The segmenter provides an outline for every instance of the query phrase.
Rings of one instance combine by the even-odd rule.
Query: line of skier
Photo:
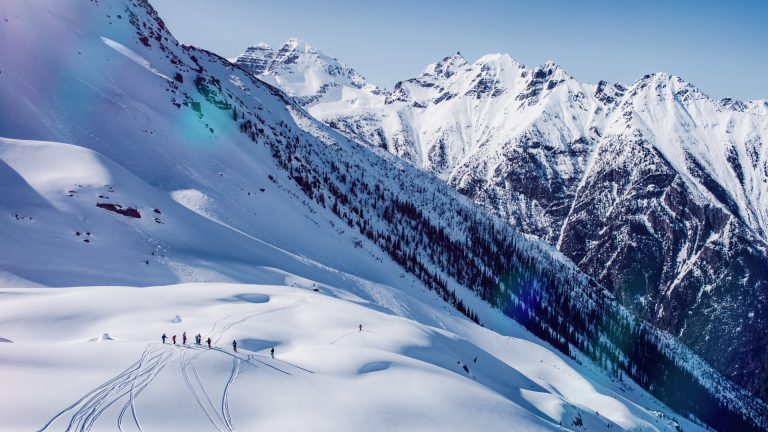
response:
[[[199,346],[202,345],[202,336],[198,333],[195,337],[195,344]],[[187,335],[185,330],[182,335],[182,345],[187,345]],[[161,337],[162,343],[166,344],[168,337],[164,332]],[[237,341],[233,339],[232,346],[234,352],[238,352],[237,349]],[[209,336],[206,341],[209,349],[212,348],[212,341]],[[174,334],[171,338],[173,344],[176,345],[177,343],[177,336]],[[360,323],[358,327],[358,332],[362,332],[364,327]],[[270,351],[271,356],[273,359],[275,350],[273,346]]]
[[[195,345],[202,345],[202,335],[198,333],[195,337]],[[182,344],[186,346],[188,338],[185,331],[182,335]],[[161,338],[163,344],[167,343],[168,337],[164,332]],[[177,336],[174,334],[170,339],[175,346],[177,343]],[[206,341],[208,348],[211,348],[212,341],[209,336]]]
[[[195,345],[202,345],[202,335],[198,333],[195,337]],[[186,332],[183,332],[182,337],[182,345],[187,345],[187,336]],[[164,332],[161,337],[162,343],[166,345],[168,337]],[[209,349],[212,348],[212,341],[209,336],[206,341]],[[232,344],[234,352],[238,352],[237,349],[237,341],[233,340]],[[177,336],[174,334],[171,338],[172,343],[175,345],[177,344]],[[273,346],[270,351],[271,356],[273,359],[275,350]]]

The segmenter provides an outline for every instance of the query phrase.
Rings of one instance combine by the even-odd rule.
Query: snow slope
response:
[[[618,385],[574,349],[570,354],[587,366],[580,366],[524,331],[480,298],[482,288],[513,309],[515,295],[477,282],[494,268],[511,266],[533,291],[559,287],[560,303],[593,315],[621,312],[604,292],[552,248],[514,232],[435,179],[388,154],[363,148],[310,117],[295,101],[212,53],[178,44],[146,1],[130,0],[87,2],[35,0],[8,4],[0,30],[0,107],[14,115],[0,116],[0,236],[0,283],[19,288],[2,289],[2,337],[0,373],[14,390],[2,395],[2,429],[38,428],[83,395],[87,398],[55,420],[54,429],[74,418],[76,429],[115,428],[126,400],[107,406],[129,387],[142,397],[123,413],[123,423],[175,427],[166,401],[187,397],[177,410],[195,417],[186,426],[204,429],[303,420],[313,425],[352,400],[367,405],[363,413],[381,420],[372,427],[413,429],[424,425],[422,409],[381,410],[383,404],[400,402],[400,394],[388,386],[383,398],[374,395],[381,382],[421,383],[405,400],[420,408],[440,406],[446,427],[463,425],[454,413],[486,413],[487,428],[513,423],[546,429],[581,421],[592,428],[604,427],[603,413],[626,429],[663,428],[687,423],[630,383]],[[266,343],[278,343],[278,357],[316,374],[288,371],[303,378],[280,401],[306,395],[307,416],[296,418],[282,404],[253,416],[253,399],[269,404],[234,382],[232,403],[209,403],[195,375],[225,388],[234,367],[239,381],[263,377],[218,350],[210,353],[154,346],[160,333],[180,324],[222,339],[239,338],[244,352],[263,352]],[[732,409],[759,421],[761,406],[704,365],[700,370],[714,374],[706,388]],[[381,325],[383,339],[355,347],[355,324]],[[471,378],[454,364],[478,349],[478,361],[491,365]],[[332,425],[359,430],[361,417],[351,411]],[[38,397],[44,382],[60,383],[61,393]],[[486,330],[460,315],[458,310],[483,321]],[[96,285],[100,288],[35,288],[33,284],[55,287]],[[266,310],[293,304],[298,307],[274,314]],[[490,413],[474,397],[500,408]],[[502,333],[524,340],[523,346],[503,338]],[[281,379],[285,375],[265,365],[262,369]],[[563,381],[556,368],[574,372]],[[583,340],[600,335],[570,332]],[[445,392],[422,391],[434,385]],[[52,344],[61,357],[50,356]],[[222,282],[253,284],[223,286]]]
[[[704,430],[667,410],[634,385],[614,383],[596,372],[556,353],[509,321],[506,336],[477,326],[420,294],[413,296],[391,287],[371,285],[364,289],[339,289],[277,271],[264,275],[275,285],[191,284],[144,288],[108,287],[3,290],[0,317],[4,334],[14,342],[0,345],[0,380],[11,385],[0,405],[2,430],[180,430],[254,430],[265,428],[284,430],[453,430],[504,429],[514,423],[516,430],[627,430],[670,431],[681,425],[685,431]],[[193,344],[195,334],[213,338],[213,349]],[[161,332],[178,336],[177,346],[160,344]],[[230,345],[235,338],[239,342],[237,354]],[[185,330],[191,341],[181,344]],[[55,387],[41,398],[41,389]],[[268,353],[274,346],[275,359]]]

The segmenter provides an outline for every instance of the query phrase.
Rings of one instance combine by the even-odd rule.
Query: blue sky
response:
[[[290,37],[297,37],[350,65],[376,84],[391,89],[397,81],[416,76],[428,64],[459,50],[469,62],[484,54],[506,52],[523,64],[531,66],[553,59],[579,81],[596,82],[602,79],[629,84],[646,73],[661,71],[677,74],[715,98],[768,99],[768,1],[584,1],[546,0],[525,2],[496,0],[456,2],[431,0],[355,1],[317,0],[264,1],[258,0],[150,0],[172,31],[182,42],[199,46],[227,57],[234,57],[247,46],[264,40],[276,48]]]

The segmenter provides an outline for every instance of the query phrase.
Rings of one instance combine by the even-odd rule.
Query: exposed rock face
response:
[[[235,62],[263,80],[285,90],[305,106],[316,104],[321,101],[326,103],[342,99],[342,89],[355,89],[355,94],[380,95],[382,91],[365,80],[360,74],[337,60],[318,51],[299,39],[291,38],[275,52],[267,43],[260,43],[247,49],[244,53],[236,58]]]
[[[335,76],[328,74],[315,93],[296,83],[297,69],[306,77],[309,71],[291,65],[313,63],[322,70],[351,69],[309,48],[306,54],[286,63],[275,60],[260,77],[299,97],[312,114],[353,139],[389,151],[437,175],[459,191],[509,221],[514,226],[556,246],[586,272],[597,279],[633,311],[680,338],[719,369],[763,398],[768,400],[768,371],[761,359],[768,358],[768,244],[768,102],[760,101],[714,100],[676,76],[661,73],[647,75],[628,87],[603,81],[596,85],[579,83],[553,62],[529,69],[506,55],[487,55],[470,64],[458,53],[429,66],[418,77],[397,83],[391,92],[379,89],[353,71]],[[346,76],[361,78],[350,85]]]
[[[617,138],[603,144],[596,156],[605,165],[595,169],[580,189],[562,231],[558,246],[560,250],[619,297],[621,302],[647,320],[677,336],[719,369],[728,372],[730,377],[764,396],[765,387],[753,386],[753,374],[764,367],[756,359],[766,357],[765,317],[766,294],[768,290],[764,244],[736,217],[717,205],[697,198],[700,193],[692,189],[665,159],[644,140],[628,141]]]
[[[269,45],[265,43],[260,43],[252,47],[248,47],[244,53],[237,57],[237,62],[247,70],[255,75],[261,75],[265,73],[275,57],[275,53]]]

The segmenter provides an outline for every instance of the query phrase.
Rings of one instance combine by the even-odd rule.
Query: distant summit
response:
[[[315,49],[307,43],[297,38],[289,38],[276,52],[267,44],[262,42],[246,49],[244,53],[236,58],[235,62],[248,71],[266,81],[281,88],[290,95],[295,97],[303,104],[308,106],[321,102],[338,102],[349,95],[341,95],[341,88],[352,89],[353,98],[369,98],[376,95],[381,95],[386,92],[367,81],[363,76],[347,65]]]

